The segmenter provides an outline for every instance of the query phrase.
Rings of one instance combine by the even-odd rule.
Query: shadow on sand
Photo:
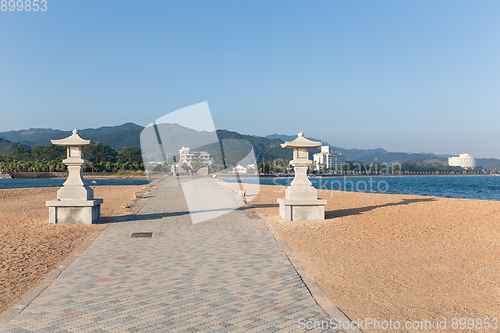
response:
[[[183,211],[181,212],[159,213],[144,214],[140,214],[136,215],[134,214],[119,216],[112,216],[104,217],[99,220],[94,223],[99,224],[118,223],[132,221],[141,221],[161,219],[165,217],[170,217],[188,215],[191,213],[188,211]]]
[[[395,206],[401,206],[419,202],[431,202],[437,200],[434,198],[421,198],[417,199],[404,199],[399,202],[388,203],[384,204],[355,208],[339,210],[325,211],[325,219],[357,215],[379,208]]]
[[[121,216],[114,216],[101,218],[101,219],[95,222],[97,224],[117,223],[131,221],[138,221],[155,220],[170,217],[174,217],[188,215],[192,213],[201,213],[215,211],[225,211],[230,212],[236,210],[245,210],[257,208],[277,208],[280,206],[277,204],[252,204],[243,206],[236,209],[230,208],[226,208],[193,212],[187,211],[161,213],[141,214],[135,215],[133,214]],[[404,199],[399,202],[388,203],[384,204],[355,208],[339,210],[325,211],[325,219],[357,215],[379,208],[395,206],[402,206],[420,202],[431,202],[437,200],[434,198],[419,198],[417,199]]]
[[[274,208],[272,207],[278,208],[279,206],[279,204],[277,203],[275,204],[252,204],[246,205],[242,207],[238,208],[238,210],[246,210],[256,208]]]

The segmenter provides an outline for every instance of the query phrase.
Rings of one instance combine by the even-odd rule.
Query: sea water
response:
[[[310,181],[315,188],[320,189],[344,191],[374,193],[401,194],[456,198],[478,199],[485,200],[500,200],[500,176],[395,176],[363,177],[359,176],[349,177],[335,176],[337,177],[310,177]],[[289,186],[293,178],[278,177],[276,178],[261,178],[257,180],[264,185],[284,185]],[[250,177],[241,176],[241,182],[257,182],[256,178]],[[227,181],[235,181],[232,179],[227,179]]]
[[[484,200],[500,200],[500,176],[400,176],[378,177],[339,177],[310,177],[311,182],[315,188],[321,189],[373,193],[402,194],[455,198],[479,199]],[[0,179],[0,189],[15,188],[48,187],[61,187],[67,179]],[[86,182],[92,186],[144,185],[149,183],[149,180],[127,179],[99,179],[85,178]],[[257,181],[264,185],[284,185],[289,186],[293,178],[275,177],[277,178],[261,178]],[[258,180],[253,177],[245,177],[241,175],[241,181],[254,183]],[[223,179],[229,181],[234,181],[234,177]]]

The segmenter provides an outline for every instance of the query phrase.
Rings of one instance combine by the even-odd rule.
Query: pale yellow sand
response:
[[[320,197],[328,200],[325,221],[285,222],[279,217],[276,198],[284,196],[284,186],[261,186],[260,193],[251,203],[258,210],[268,227],[286,242],[312,279],[322,288],[333,304],[345,312],[351,319],[362,318],[375,318],[388,321],[433,320],[447,317],[449,330],[452,318],[500,318],[500,202],[463,199],[433,198],[420,196],[375,194],[329,191],[318,191]]]
[[[256,207],[267,226],[287,243],[306,270],[306,274],[317,282],[333,304],[343,310],[351,318],[376,318],[380,320],[433,320],[447,317],[449,326],[452,318],[465,317],[469,318],[500,317],[500,202],[488,201],[326,191],[319,191],[319,196],[328,200],[326,221],[284,222],[279,218],[276,198],[284,196],[284,188],[277,186],[261,186],[260,193],[250,204]],[[57,188],[0,190],[0,301],[1,311],[12,305],[29,289],[40,281],[100,226],[68,225],[48,225],[48,211],[44,201],[54,198]],[[103,216],[123,215],[129,212],[121,207],[143,186],[123,186],[119,187],[95,187],[96,197],[104,198]]]
[[[0,312],[4,311],[17,302],[24,293],[44,279],[47,274],[55,268],[92,234],[103,225],[58,224],[54,225],[48,225],[48,209],[45,205],[45,201],[55,199],[58,188],[31,188],[27,189],[0,189]],[[94,188],[96,198],[103,198],[102,216],[115,216],[128,214],[127,210],[123,208],[123,204],[130,201],[134,197],[134,193],[145,186],[102,186]]]

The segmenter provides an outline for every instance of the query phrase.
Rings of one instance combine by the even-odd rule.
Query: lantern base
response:
[[[81,201],[93,200],[94,196],[94,190],[90,187],[86,185],[72,186],[66,185],[62,187],[57,191],[57,199],[61,201],[72,200],[83,200]]]
[[[324,199],[306,200],[292,200],[284,198],[278,198],[280,216],[286,221],[325,220],[324,207],[328,201]]]
[[[47,201],[45,205],[49,207],[49,223],[53,224],[56,223],[74,223],[91,224],[95,221],[101,219],[101,211],[100,206],[103,202],[103,199],[95,199],[91,200],[57,200]]]

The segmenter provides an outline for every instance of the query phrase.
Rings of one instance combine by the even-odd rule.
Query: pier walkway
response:
[[[327,319],[327,315],[316,303],[298,274],[261,220],[248,217],[244,210],[237,210],[202,223],[193,224],[180,186],[171,179],[159,182],[144,206],[133,219],[112,224],[38,296],[20,313],[0,329],[0,333],[17,332],[264,332],[304,332],[298,327],[299,319],[314,321]],[[152,233],[152,237],[131,238],[132,233]],[[310,330],[314,332],[336,330]]]

